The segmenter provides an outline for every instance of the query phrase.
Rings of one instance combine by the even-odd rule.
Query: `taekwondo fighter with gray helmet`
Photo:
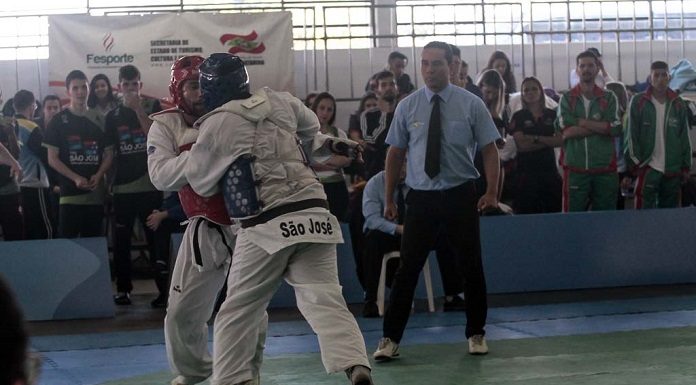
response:
[[[165,191],[179,191],[181,203],[189,221],[179,250],[172,277],[165,326],[165,338],[168,360],[176,377],[171,385],[189,385],[202,382],[212,374],[212,359],[207,347],[208,335],[207,321],[212,313],[217,294],[224,284],[235,239],[222,195],[218,194],[206,198],[196,195],[187,183],[184,173],[184,165],[189,162],[189,149],[198,136],[198,130],[192,127],[194,121],[206,111],[200,97],[199,68],[204,59],[199,56],[188,56],[178,59],[172,66],[169,91],[176,107],[151,115],[153,122],[148,135],[148,168],[153,184],[159,189]],[[258,368],[262,358],[267,318],[264,312],[258,321],[257,328],[259,335],[255,355],[249,364]]]
[[[352,384],[371,385],[372,381],[363,338],[354,318],[346,306],[337,277],[336,244],[344,241],[336,218],[330,214],[323,187],[310,167],[312,156],[320,156],[330,162],[333,154],[354,155],[357,143],[320,135],[318,118],[300,100],[287,93],[264,88],[250,95],[248,76],[243,62],[239,57],[226,53],[216,53],[207,58],[201,66],[201,86],[204,102],[210,112],[197,121],[200,132],[186,165],[186,177],[195,191],[202,196],[212,196],[222,192],[230,217],[240,222],[235,251],[229,273],[227,297],[215,319],[213,385],[255,384],[258,368],[251,365],[258,339],[256,331],[271,298],[283,279],[294,288],[298,307],[318,337],[323,363],[328,373],[345,371]]]

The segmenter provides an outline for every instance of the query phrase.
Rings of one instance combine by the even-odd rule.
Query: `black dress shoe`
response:
[[[454,296],[453,295],[452,300],[448,301],[446,299],[443,308],[444,313],[445,312],[464,311],[466,310],[466,304],[464,300],[460,297],[458,296]]]
[[[363,308],[362,315],[365,318],[379,318],[379,311],[376,302],[372,301],[369,301],[365,303]]]

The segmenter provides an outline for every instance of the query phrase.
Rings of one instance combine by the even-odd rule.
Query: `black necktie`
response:
[[[441,131],[440,102],[440,98],[436,93],[432,98],[433,105],[430,118],[428,130],[425,164],[425,172],[431,179],[435,178],[440,172]]]
[[[400,184],[397,185],[397,224],[402,224],[404,223],[405,215],[405,208],[406,208],[404,195],[403,193],[403,189],[404,185],[400,183]]]

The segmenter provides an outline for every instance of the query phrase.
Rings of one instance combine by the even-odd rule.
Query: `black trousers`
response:
[[[381,266],[384,254],[393,251],[399,251],[401,246],[401,236],[388,234],[378,230],[370,230],[365,235],[365,241],[364,260],[362,264],[365,270],[364,275],[366,281],[365,288],[365,302],[375,301],[381,272]],[[445,295],[452,296],[459,294],[463,291],[463,279],[457,268],[455,256],[444,237],[440,237],[435,247],[440,273]],[[392,267],[388,264],[387,269],[387,286],[391,286],[393,275]],[[396,268],[399,262],[398,260],[391,260],[395,265]]]
[[[339,221],[344,222],[347,220],[346,215],[349,202],[349,193],[345,181],[338,181],[340,182],[323,183],[324,190],[329,204],[329,210]]]
[[[20,210],[20,196],[19,192],[14,194],[0,195],[0,226],[2,229],[3,238],[5,241],[24,240],[24,231],[23,216]]]
[[[61,204],[59,210],[59,238],[66,238],[89,237],[98,237],[104,235],[103,227],[104,209],[104,205],[83,205]]]
[[[131,241],[134,223],[136,218],[140,221],[144,230],[148,247],[148,251],[151,259],[155,254],[154,232],[146,226],[147,217],[155,210],[161,207],[162,193],[158,191],[151,192],[116,194],[113,201],[114,205],[114,266],[116,278],[117,292],[132,292],[132,282]]]
[[[26,239],[32,240],[35,239],[52,239],[54,236],[54,223],[52,220],[52,210],[50,200],[49,192],[47,188],[31,188],[21,187],[22,202],[22,206],[24,218]]]
[[[486,286],[481,257],[479,225],[479,216],[476,208],[477,198],[476,190],[473,182],[469,182],[451,189],[440,191],[427,191],[411,190],[406,199],[407,205],[401,249],[401,262],[393,281],[390,296],[390,303],[385,315],[383,327],[383,335],[398,343],[401,341],[410,313],[417,281],[430,250],[435,247],[439,237],[443,236],[452,248],[457,268],[464,277],[464,291],[467,302],[466,313],[467,320],[466,333],[467,338],[477,334],[484,334],[484,328],[487,316]]]
[[[524,214],[547,213],[561,212],[562,206],[562,180],[560,176],[556,171],[543,173],[518,172],[516,194],[513,203],[513,209],[516,214]]]

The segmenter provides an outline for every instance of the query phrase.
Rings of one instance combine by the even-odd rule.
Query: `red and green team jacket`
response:
[[[606,135],[596,134],[581,138],[575,138],[564,140],[559,161],[564,168],[572,172],[587,173],[603,173],[616,171],[616,152],[613,138],[621,133],[621,119],[618,114],[616,95],[595,85],[593,92],[593,98],[590,102],[588,115],[586,113],[581,89],[578,85],[562,96],[559,105],[555,124],[557,133],[569,127],[577,125],[580,119],[588,119],[606,122]]]
[[[652,158],[655,144],[656,128],[656,110],[652,100],[652,86],[646,91],[635,95],[630,101],[627,124],[624,130],[626,160],[628,165],[640,167],[648,165]],[[688,118],[689,110],[685,102],[672,90],[668,88],[664,122],[665,160],[665,174],[678,174],[689,170],[691,166],[691,147],[688,133],[689,129],[689,123]]]

